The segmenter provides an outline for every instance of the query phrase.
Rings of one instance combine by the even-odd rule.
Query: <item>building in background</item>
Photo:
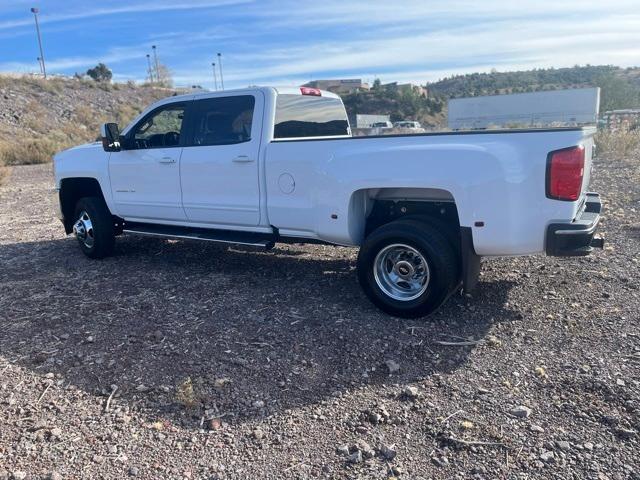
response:
[[[304,86],[324,90],[330,91],[337,94],[348,94],[360,91],[366,91],[370,89],[370,87],[367,83],[360,79],[332,79],[328,80],[314,80],[304,85]]]
[[[452,99],[448,103],[448,127],[454,130],[517,127],[570,126],[596,124],[598,120],[600,88],[581,88],[528,93],[486,96]]]
[[[602,116],[601,121],[601,125],[612,131],[620,131],[640,128],[640,109],[622,109],[618,110],[606,111]]]
[[[390,115],[357,114],[353,114],[349,116],[349,120],[351,128],[354,129],[371,128],[373,124],[377,123],[390,122]]]
[[[428,92],[427,88],[415,84],[409,83],[401,84],[397,82],[391,82],[393,83],[384,84],[382,87],[389,91],[394,91],[400,93],[408,92],[412,91],[425,98],[428,96]]]

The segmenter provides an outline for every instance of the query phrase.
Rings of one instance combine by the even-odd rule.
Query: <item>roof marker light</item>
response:
[[[321,91],[320,89],[308,87],[300,87],[300,90],[302,95],[316,96],[322,96]]]

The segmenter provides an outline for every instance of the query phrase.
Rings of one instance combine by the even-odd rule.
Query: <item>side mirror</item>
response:
[[[121,150],[119,129],[117,123],[106,123],[101,126],[101,134],[103,149],[108,152],[120,151]]]

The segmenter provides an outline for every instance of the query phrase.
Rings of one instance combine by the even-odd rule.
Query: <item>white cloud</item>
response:
[[[569,22],[537,19],[515,22],[504,20],[436,31],[380,38],[374,35],[349,41],[345,40],[319,41],[303,45],[279,47],[248,54],[237,54],[227,63],[228,71],[226,75],[229,84],[245,85],[249,83],[288,83],[326,76],[367,76],[368,72],[379,73],[384,80],[402,80],[422,83],[455,73],[498,67],[502,69],[570,66],[576,64],[615,64],[629,66],[640,60],[640,15],[612,15],[586,17],[579,22]],[[177,77],[182,80],[192,79],[200,83],[211,81],[207,71],[177,70]]]
[[[139,47],[119,47],[111,49],[103,55],[82,56],[47,59],[46,63],[47,71],[53,73],[63,72],[72,69],[78,69],[83,70],[89,67],[93,67],[100,62],[110,65],[116,65],[120,63],[136,59],[140,60],[141,66],[147,59],[142,55]],[[18,73],[25,73],[37,70],[37,64],[35,60],[33,63],[21,62],[8,62],[0,63],[0,71],[6,71]]]
[[[190,10],[205,9],[248,3],[252,3],[255,0],[191,0],[193,1],[171,2],[160,2],[160,1],[137,3],[130,3],[126,5],[90,9],[74,8],[62,13],[47,14],[43,11],[40,16],[39,19],[42,24],[74,20],[113,15],[147,12]],[[5,21],[0,22],[0,30],[10,29],[33,24],[33,19],[29,13],[23,18]]]
[[[450,22],[454,24],[472,19],[476,21],[494,21],[504,19],[530,19],[534,17],[543,17],[552,22],[564,16],[576,16],[578,22],[595,15],[607,15],[613,12],[620,14],[636,14],[638,10],[638,0],[545,0],[450,0],[446,1],[430,0],[404,0],[400,3],[386,0],[370,0],[366,2],[336,0],[302,3],[297,0],[280,0],[278,4],[280,8],[263,8],[256,13],[270,19],[273,25],[284,25],[305,27],[324,25],[365,25],[372,27],[383,25],[409,28],[440,21]]]
[[[205,9],[242,4],[250,0],[162,0],[131,0],[128,4],[87,9],[84,2],[73,5],[76,0],[68,0],[63,4],[67,10],[40,16],[43,22],[60,22],[55,28],[66,26],[61,22],[117,14],[124,19],[129,14],[153,10],[197,10],[196,14],[211,20],[209,29],[191,30],[179,23],[149,34],[139,45],[115,48],[102,55],[69,56],[48,59],[48,68],[54,72],[93,66],[98,60],[114,66],[116,78],[142,78],[146,68],[144,54],[152,42],[157,44],[163,61],[172,68],[177,84],[212,86],[211,64],[218,49],[224,52],[225,84],[244,87],[248,84],[299,84],[318,77],[380,77],[385,81],[409,81],[421,83],[453,74],[479,71],[571,66],[575,64],[613,64],[629,66],[640,62],[640,0],[509,0],[450,0],[446,2],[431,0],[406,0],[394,2],[388,0],[301,2],[297,0],[261,0],[246,8],[217,9],[208,13]],[[35,61],[29,64],[12,62],[0,64],[0,69],[25,71],[38,69]],[[0,22],[0,31],[10,32],[18,19]],[[24,22],[31,27],[32,18],[28,15]]]

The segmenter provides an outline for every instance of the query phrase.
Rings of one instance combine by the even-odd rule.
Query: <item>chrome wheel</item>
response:
[[[73,231],[77,239],[88,248],[90,249],[93,247],[95,239],[93,226],[90,217],[86,211],[82,211],[78,219],[74,225]]]
[[[416,249],[406,244],[392,244],[382,249],[377,255],[373,265],[375,281],[380,289],[387,295],[395,300],[402,301],[408,301],[416,299],[426,291],[430,278],[429,266],[425,257]]]

